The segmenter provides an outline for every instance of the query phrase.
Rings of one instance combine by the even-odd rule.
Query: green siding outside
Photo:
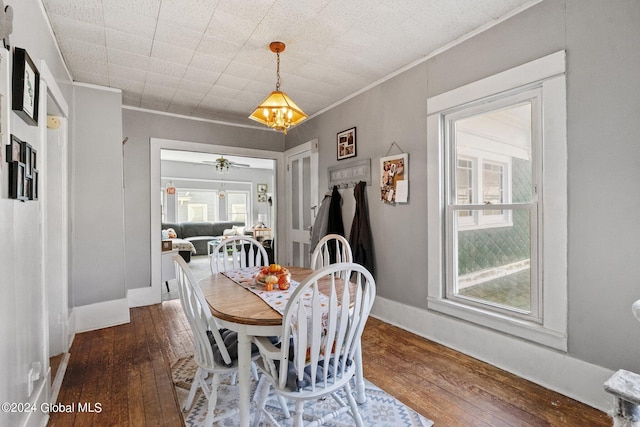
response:
[[[458,234],[458,274],[462,275],[523,260],[530,258],[530,228],[528,211],[520,210],[514,210],[512,214],[512,226],[463,231]],[[531,161],[512,158],[512,203],[528,202],[532,199]]]

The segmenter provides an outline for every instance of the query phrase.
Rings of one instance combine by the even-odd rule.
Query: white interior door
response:
[[[318,162],[317,139],[285,152],[287,167],[287,235],[288,255],[287,264],[293,266],[310,267],[310,232],[315,216],[314,211],[318,203]]]

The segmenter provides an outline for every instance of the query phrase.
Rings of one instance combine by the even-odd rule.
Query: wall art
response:
[[[408,182],[409,177],[408,166],[408,153],[404,153],[380,158],[381,178],[381,188],[380,199],[386,203],[406,203],[408,200]]]
[[[9,198],[15,199],[23,201],[27,200],[28,198],[25,193],[25,190],[27,183],[25,176],[25,163],[15,161],[10,164],[9,171]]]
[[[357,156],[356,155],[356,128],[354,127],[341,132],[337,133],[337,160],[341,160]]]
[[[14,53],[13,66],[12,109],[29,125],[37,126],[38,118],[38,108],[40,76],[38,70],[26,51],[20,48],[15,48]]]

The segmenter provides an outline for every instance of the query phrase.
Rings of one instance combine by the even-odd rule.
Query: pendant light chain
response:
[[[280,77],[280,70],[279,72],[280,66],[280,52],[279,50],[276,52],[277,56],[277,74],[276,91],[280,91],[281,80]]]

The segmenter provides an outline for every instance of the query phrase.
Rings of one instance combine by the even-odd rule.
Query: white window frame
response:
[[[250,191],[240,190],[227,190],[226,192],[227,196],[225,201],[226,207],[226,213],[228,221],[232,221],[231,216],[230,198],[229,195],[234,194],[241,194],[245,196],[246,203],[245,204],[247,211],[246,213],[245,226],[250,226],[250,220],[252,209],[252,205],[251,200],[252,200]]]
[[[567,351],[567,168],[565,52],[561,51],[428,99],[427,104],[427,178],[428,280],[428,308],[460,319],[563,351]],[[446,259],[453,254],[447,251],[445,228],[447,224],[445,187],[449,182],[445,174],[445,163],[451,160],[444,144],[446,129],[444,115],[478,102],[499,99],[509,92],[523,91],[529,89],[542,91],[541,101],[542,119],[541,128],[543,149],[539,153],[539,177],[533,181],[538,183],[537,192],[540,196],[537,209],[539,266],[537,270],[541,286],[540,290],[542,297],[539,307],[539,320],[535,321],[487,309],[477,305],[447,298],[446,290],[447,280]]]
[[[484,186],[483,183],[483,175],[484,163],[497,164],[503,167],[503,178],[502,176],[504,194],[503,203],[507,204],[511,203],[512,197],[512,165],[511,158],[506,156],[489,153],[482,153],[477,150],[466,150],[465,154],[457,156],[457,159],[471,161],[472,167],[471,171],[472,175],[472,204],[482,204]],[[459,230],[471,230],[511,226],[513,225],[510,210],[505,210],[502,216],[490,216],[475,213],[469,217],[464,218],[464,220],[458,222]]]

